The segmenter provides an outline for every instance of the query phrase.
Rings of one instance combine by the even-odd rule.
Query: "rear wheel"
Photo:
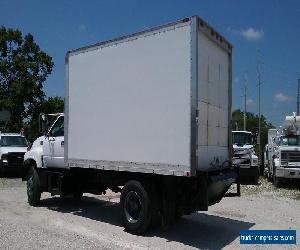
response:
[[[151,202],[151,193],[150,189],[144,187],[140,182],[136,181],[130,181],[125,184],[122,190],[120,199],[122,212],[122,219],[126,230],[134,234],[142,234],[147,230],[150,225],[151,221],[153,217],[153,205]]]
[[[28,173],[27,184],[27,191],[28,203],[32,206],[36,206],[39,204],[41,195],[40,185],[40,181],[39,176],[35,168],[33,167],[31,167]]]

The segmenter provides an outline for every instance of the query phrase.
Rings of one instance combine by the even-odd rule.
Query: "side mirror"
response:
[[[41,134],[45,135],[48,131],[48,120],[47,115],[46,115],[42,113],[39,116],[39,130],[40,134]]]

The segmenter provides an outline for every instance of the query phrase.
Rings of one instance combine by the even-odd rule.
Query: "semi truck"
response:
[[[66,75],[65,90],[65,114],[58,114],[56,120],[46,133],[34,142],[31,149],[25,154],[23,180],[27,179],[27,192],[29,204],[35,206],[39,204],[42,191],[53,194],[72,195],[79,199],[84,193],[103,194],[109,189],[115,192],[121,192],[120,203],[123,224],[127,231],[136,234],[143,234],[154,221],[161,221],[165,226],[179,216],[197,211],[206,211],[209,206],[220,201],[236,178],[237,174],[232,165],[231,118],[231,64],[232,46],[224,37],[199,17],[195,16],[175,22],[67,52],[65,62]],[[42,120],[46,120],[46,116],[42,114]]]
[[[277,129],[270,129],[268,132],[268,144],[265,149],[266,170],[267,176],[269,181],[273,181],[273,183],[276,187],[280,187],[284,181],[295,180],[300,180],[300,135],[299,131],[300,121],[300,117],[295,114],[294,112],[292,116],[286,116],[283,126]]]
[[[258,160],[258,157],[255,152],[254,144],[255,140],[255,136],[249,131],[232,131],[233,149],[233,161],[239,160],[241,162],[238,164],[239,170],[240,178],[251,180],[251,184],[258,184],[259,179],[260,171]]]

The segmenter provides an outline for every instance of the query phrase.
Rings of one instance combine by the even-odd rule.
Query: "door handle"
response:
[[[64,141],[61,141],[61,145],[63,148],[64,144]]]
[[[49,141],[55,141],[55,137],[51,137],[50,136]]]

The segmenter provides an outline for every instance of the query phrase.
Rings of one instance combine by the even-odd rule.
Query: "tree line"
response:
[[[19,30],[7,28],[1,25],[0,30],[0,112],[9,114],[8,119],[0,119],[0,131],[16,132],[20,132],[22,128],[29,139],[33,139],[37,137],[39,133],[38,128],[38,116],[40,112],[63,112],[63,98],[59,97],[46,97],[43,87],[44,82],[51,73],[54,66],[53,59],[46,52],[42,51],[30,33],[23,36]]]

